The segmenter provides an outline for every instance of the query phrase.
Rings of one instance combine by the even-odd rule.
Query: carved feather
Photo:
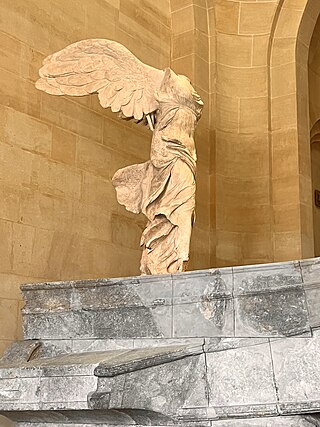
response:
[[[97,93],[102,107],[106,108],[110,107],[115,112],[122,112],[124,116],[128,118],[133,117],[140,121],[144,116],[157,110],[158,104],[155,94],[159,89],[164,76],[164,71],[159,70],[142,63],[127,49],[117,42],[101,39],[90,39],[75,43],[48,57],[44,60],[43,65],[39,72],[40,77],[35,86],[41,90],[54,95],[62,95],[83,96],[93,93]]]

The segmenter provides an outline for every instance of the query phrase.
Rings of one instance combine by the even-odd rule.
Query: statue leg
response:
[[[188,165],[180,159],[176,159],[167,178],[166,184],[161,192],[156,199],[149,197],[153,201],[146,207],[145,211],[149,221],[146,228],[143,233],[141,243],[143,250],[140,269],[142,274],[160,274],[175,273],[184,270],[189,259],[189,250],[191,234],[194,218],[195,196],[195,183],[194,176]],[[160,173],[155,169],[154,176],[154,180],[157,180]]]

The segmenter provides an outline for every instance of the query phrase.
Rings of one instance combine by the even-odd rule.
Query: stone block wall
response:
[[[312,188],[313,198],[312,202],[313,208],[313,219],[314,241],[314,248],[316,257],[320,252],[320,208],[315,205],[315,191],[320,189],[320,106],[320,58],[319,54],[320,48],[320,18],[318,18],[313,36],[312,37],[310,46],[308,74],[309,82],[309,99],[310,97],[309,111],[311,135],[311,144],[310,148],[311,154],[312,184]]]
[[[278,1],[268,1],[250,2],[215,0],[208,3],[211,28],[211,69],[212,127],[214,127],[215,167],[211,175],[211,199],[216,198],[215,212],[216,234],[216,265],[250,264],[271,261],[273,257],[272,236],[271,238],[272,209],[270,197],[270,166],[268,134],[268,84],[267,53],[273,19]]]
[[[198,169],[197,220],[192,242],[190,269],[210,267],[210,251],[209,214],[210,196],[209,183],[210,143],[209,139],[208,34],[207,10],[202,3],[195,7],[191,1],[184,2],[164,0],[76,0],[71,3],[60,0],[45,2],[41,0],[15,1],[3,0],[0,6],[0,34],[0,198],[0,326],[0,354],[9,343],[21,335],[17,317],[21,309],[19,285],[25,282],[79,278],[111,277],[138,274],[140,257],[139,242],[146,219],[129,213],[117,203],[111,179],[117,169],[135,163],[143,162],[148,159],[152,134],[146,127],[118,119],[116,115],[102,108],[96,96],[79,98],[51,96],[36,90],[34,86],[43,58],[77,40],[89,38],[109,38],[122,43],[144,62],[163,70],[172,61],[172,68],[191,77],[207,105],[197,135]],[[183,9],[189,19],[183,21],[189,35],[198,34],[192,45],[192,65],[189,69],[179,58],[184,56],[185,40],[179,45],[179,10]]]
[[[318,30],[317,20],[320,12],[320,3],[316,0],[249,1],[235,0],[212,0],[207,3],[209,16],[210,50],[213,54],[210,59],[211,109],[210,126],[213,130],[211,136],[212,158],[211,183],[210,187],[212,204],[211,224],[215,223],[215,265],[247,264],[310,257],[314,256],[314,233],[312,217],[312,202],[310,150],[308,59],[311,38]]]
[[[116,169],[137,162],[143,162],[148,158],[151,134],[146,128],[120,120],[114,115],[101,108],[95,96],[83,98],[52,97],[36,90],[34,86],[43,58],[73,42],[87,38],[111,38],[123,43],[144,61],[156,67],[163,68],[169,65],[171,24],[168,1],[90,0],[66,2],[62,0],[46,2],[41,0],[13,1],[3,0],[0,5],[0,191],[0,326],[0,353],[12,339],[20,337],[20,327],[17,321],[21,306],[20,301],[19,285],[24,282],[77,277],[95,277],[139,274],[139,240],[145,219],[130,214],[116,202],[115,193],[110,180]]]
[[[320,102],[319,98],[320,76],[320,58],[319,54],[320,46],[320,19],[318,19],[315,28],[311,41],[310,46],[309,58],[308,63],[309,67],[308,71],[309,83],[309,88],[310,106],[309,110],[310,118],[310,128],[312,129],[320,117]]]
[[[299,0],[295,2],[285,0],[278,5],[274,20],[271,43],[269,48],[270,66],[269,71],[270,93],[270,139],[272,200],[274,208],[273,225],[273,242],[275,259],[283,259],[289,255],[293,258],[314,256],[314,249],[312,215],[312,195],[310,153],[310,138],[308,76],[308,60],[310,44],[320,10],[320,3],[316,0]]]
[[[98,37],[114,39],[124,44],[144,62],[159,68],[170,65],[177,72],[189,76],[206,104],[196,135],[198,162],[197,218],[192,240],[189,269],[271,262],[313,256],[313,238],[309,133],[308,58],[310,41],[320,12],[320,0],[246,0],[86,0],[17,1],[2,0],[0,6],[0,203],[0,351],[21,334],[17,319],[21,304],[18,285],[24,282],[122,276],[138,274],[140,253],[139,240],[145,220],[129,213],[117,204],[110,180],[117,168],[148,159],[151,134],[146,128],[117,119],[115,115],[101,108],[95,96],[83,98],[53,97],[37,91],[34,86],[43,57],[77,40]]]

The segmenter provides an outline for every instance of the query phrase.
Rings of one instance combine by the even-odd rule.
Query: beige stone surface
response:
[[[255,66],[265,66],[269,61],[268,55],[269,43],[269,36],[268,34],[266,35],[261,35],[253,36],[252,57],[252,65]]]
[[[226,95],[232,95],[239,98],[258,97],[267,96],[267,71],[265,67],[236,68],[224,65],[225,64],[217,64],[217,92]]]
[[[271,27],[275,11],[275,5],[273,1],[268,2],[264,1],[257,2],[241,2],[240,7],[239,34],[265,34],[269,32]]]
[[[268,97],[253,97],[251,98],[244,98],[240,99],[240,105],[239,130],[241,134],[254,134],[267,133],[268,129],[268,110],[269,112]]]
[[[312,166],[312,185],[313,195],[315,191],[320,189],[320,142],[313,143],[311,148]],[[313,219],[314,241],[314,248],[315,254],[317,257],[320,252],[320,207],[315,206],[314,200],[312,200],[313,208]]]
[[[215,15],[215,29],[219,32],[227,34],[238,34],[239,26],[239,21],[240,1],[232,1],[218,0],[212,4],[214,9],[211,13]],[[214,28],[210,29],[214,31]]]
[[[223,261],[223,257],[230,258],[230,252],[241,263],[251,259],[253,263],[260,259],[291,259],[299,255],[313,255],[312,245],[311,192],[309,132],[308,57],[310,41],[318,31],[316,22],[320,11],[320,3],[306,0],[262,1],[220,1],[209,2],[210,41],[212,41],[210,62],[215,61],[210,67],[211,125],[216,128],[216,135],[213,160],[216,168],[216,177],[211,179],[211,212],[211,220],[216,222],[215,230],[229,230],[234,239],[235,249],[232,253],[229,240],[228,252],[223,252],[221,239],[217,239],[217,260],[227,266],[230,261]],[[246,198],[241,203],[232,190],[237,189],[241,195],[245,188],[244,176],[257,177],[256,185],[250,184],[250,191],[254,205],[259,207],[259,193],[264,192],[268,197],[263,205],[261,218],[257,220],[255,210],[245,211]],[[309,72],[313,80],[313,104],[310,108],[310,116],[316,121],[318,100],[317,91],[317,47],[310,51],[312,68]],[[247,220],[259,228],[255,237],[268,248],[263,256],[256,257],[249,252],[257,250],[250,244],[251,236],[244,234]],[[235,179],[229,197],[226,197],[224,189],[231,176]],[[259,188],[259,177],[265,176],[264,184]],[[268,242],[271,238],[275,243],[271,248]],[[247,216],[246,221],[242,220],[243,214]],[[254,140],[261,143],[254,144]]]
[[[219,64],[223,64],[235,67],[251,67],[252,63],[252,36],[243,36],[236,34],[226,34],[218,32],[216,38],[216,59]]]
[[[67,132],[62,129],[55,127],[54,126],[52,132],[52,136],[51,155],[52,159],[58,162],[67,164],[71,166],[75,166],[77,139],[76,135],[70,132]]]
[[[309,111],[304,108],[304,115],[308,114],[308,119],[306,132],[310,131],[310,145],[304,146],[300,143],[300,170],[302,179],[300,186],[303,202],[301,214],[301,222],[303,226],[303,240],[305,244],[305,253],[311,253],[317,256],[320,252],[320,208],[316,206],[315,199],[315,192],[320,189],[320,165],[319,134],[320,106],[319,102],[320,88],[320,65],[319,54],[320,32],[320,20],[318,16],[312,38],[305,29],[304,40],[309,40],[310,45],[308,61],[308,77],[305,76],[306,72],[305,68],[302,73],[299,68],[301,82],[300,86],[307,92],[306,85],[309,90],[307,96]],[[315,18],[318,7],[314,2],[310,2],[309,9],[307,9],[310,19]],[[300,55],[303,56],[303,50]]]
[[[139,218],[137,227],[131,215],[117,204],[110,178],[119,166],[148,159],[150,135],[139,128],[132,132],[132,125],[109,119],[110,115],[90,99],[55,99],[36,90],[34,84],[38,76],[38,71],[45,56],[83,38],[103,37],[126,41],[126,45],[151,65],[161,68],[170,63],[171,22],[168,0],[156,2],[145,0],[140,2],[96,0],[75,1],[71,4],[62,0],[51,2],[32,0],[26,4],[19,0],[15,3],[5,0],[0,3],[0,15],[7,18],[0,20],[0,163],[0,230],[1,234],[0,253],[0,331],[0,352],[22,333],[18,326],[19,285],[24,282],[105,276],[118,276],[138,274],[140,251],[132,245],[139,241],[143,219]],[[111,224],[117,224],[117,234],[111,232]],[[124,265],[118,262],[124,256],[127,261]],[[125,147],[123,140],[131,141]]]

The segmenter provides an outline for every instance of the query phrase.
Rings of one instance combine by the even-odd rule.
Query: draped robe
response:
[[[160,102],[160,107],[157,113],[155,127],[151,147],[151,159],[145,163],[129,166],[117,171],[113,178],[113,183],[116,189],[119,203],[124,205],[127,210],[136,213],[142,212],[147,218],[148,222],[141,238],[141,245],[143,249],[140,268],[142,274],[163,274],[179,271],[183,271],[189,258],[189,250],[192,227],[195,219],[195,197],[196,151],[193,137],[197,119],[195,112],[187,106],[173,103],[171,99],[165,99]]]

